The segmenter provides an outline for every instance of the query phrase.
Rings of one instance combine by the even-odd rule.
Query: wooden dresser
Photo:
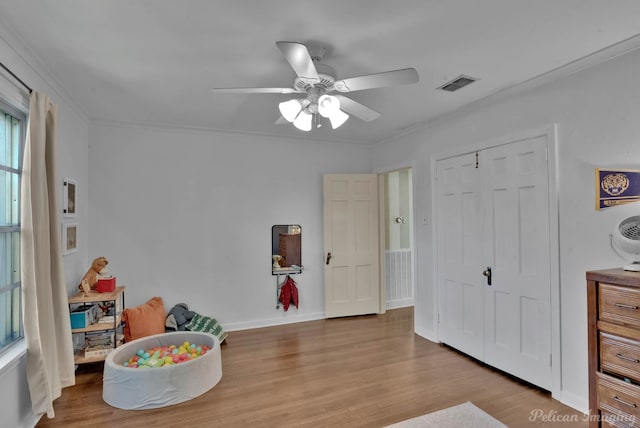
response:
[[[640,427],[640,273],[625,271],[620,268],[587,272],[588,336],[588,353],[590,427]]]

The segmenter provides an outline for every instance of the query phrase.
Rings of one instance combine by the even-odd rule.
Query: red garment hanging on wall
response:
[[[284,311],[288,310],[290,304],[293,304],[297,309],[299,306],[299,296],[297,286],[294,280],[288,275],[280,290],[279,302],[283,304]]]

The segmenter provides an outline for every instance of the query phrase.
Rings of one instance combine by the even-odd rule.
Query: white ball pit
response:
[[[180,403],[194,398],[208,391],[220,381],[222,374],[220,342],[216,337],[207,333],[183,331],[160,334],[141,338],[122,345],[110,353],[105,360],[103,376],[103,399],[109,405],[123,409],[151,409]],[[174,345],[178,346],[186,341],[202,346],[207,345],[212,349],[204,355],[189,361],[169,366],[154,368],[130,368],[122,366],[123,362],[127,361],[139,350]]]

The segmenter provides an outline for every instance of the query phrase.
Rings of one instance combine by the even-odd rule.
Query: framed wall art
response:
[[[62,254],[67,255],[73,253],[77,251],[78,227],[78,223],[67,223],[62,225]]]
[[[64,179],[63,188],[63,213],[64,217],[76,217],[77,213],[77,181],[70,179]]]
[[[624,169],[604,169],[596,168],[596,210],[600,210],[619,205],[640,201],[640,170]]]

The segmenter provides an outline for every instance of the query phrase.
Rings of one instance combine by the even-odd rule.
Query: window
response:
[[[12,344],[23,337],[21,306],[20,249],[20,183],[22,167],[22,156],[24,136],[24,119],[19,118],[17,114],[11,113],[11,109],[0,103],[0,354]]]

